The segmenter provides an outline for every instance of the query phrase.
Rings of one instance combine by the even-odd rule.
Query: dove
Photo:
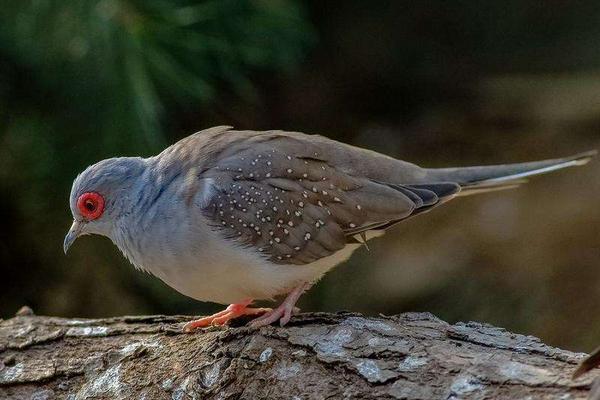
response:
[[[137,269],[151,273],[179,292],[196,300],[228,304],[224,311],[186,323],[185,332],[213,325],[224,325],[241,316],[250,316],[249,326],[261,327],[278,321],[283,327],[297,310],[295,305],[300,296],[332,268],[349,258],[354,251],[400,222],[428,211],[456,197],[516,187],[530,176],[588,163],[595,151],[564,158],[514,164],[449,168],[425,168],[372,151],[341,143],[318,135],[281,131],[238,131],[226,125],[198,132],[179,141],[152,158],[122,157],[106,159],[90,166],[75,178],[70,195],[70,207],[74,220],[64,240],[65,253],[79,236],[94,234],[108,237]],[[287,297],[274,309],[251,307],[256,300],[271,300],[279,296]]]

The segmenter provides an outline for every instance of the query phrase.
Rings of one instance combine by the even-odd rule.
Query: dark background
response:
[[[24,303],[40,314],[87,317],[153,313],[199,314],[216,310],[219,306],[191,301],[149,275],[135,271],[106,237],[81,238],[66,257],[62,252],[62,240],[71,222],[68,199],[71,182],[79,171],[101,159],[118,155],[150,155],[192,132],[222,123],[245,129],[284,129],[317,133],[431,167],[509,162],[554,157],[600,147],[600,7],[596,1],[332,1],[135,1],[25,0],[4,3],[0,12],[0,316],[7,319]],[[517,190],[458,199],[440,209],[400,225],[330,273],[300,301],[303,310],[353,310],[369,314],[429,311],[448,321],[480,320],[539,337],[551,344],[587,352],[600,343],[600,161],[587,166],[541,177]]]

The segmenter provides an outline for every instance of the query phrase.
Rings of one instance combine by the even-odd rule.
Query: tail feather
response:
[[[517,180],[501,183],[486,184],[482,183],[478,184],[478,183],[466,185],[461,186],[461,191],[455,196],[461,197],[496,191],[506,190],[518,188],[521,185],[529,181],[526,179],[519,179]]]
[[[587,164],[598,152],[594,150],[569,157],[531,162],[501,165],[432,169],[427,169],[427,178],[429,181],[452,182],[457,182],[461,187],[461,191],[459,195],[467,195],[490,191],[508,189],[516,187],[523,183],[527,182],[526,178],[532,176],[546,173],[565,168]]]

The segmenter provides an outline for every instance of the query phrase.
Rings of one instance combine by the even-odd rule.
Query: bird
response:
[[[350,257],[353,252],[398,223],[431,210],[457,197],[520,186],[531,176],[587,163],[597,152],[591,151],[564,158],[514,164],[444,168],[425,168],[373,151],[345,144],[322,136],[278,130],[264,131],[236,130],[228,125],[203,130],[180,140],[153,157],[119,157],[102,160],[88,167],[75,178],[70,195],[70,208],[74,220],[64,240],[64,254],[79,236],[93,234],[109,237],[136,269],[151,273],[179,292],[194,299],[228,305],[223,311],[186,323],[183,330],[189,332],[214,325],[225,325],[242,316],[251,318],[247,325],[257,328],[278,322],[283,327],[298,310],[295,305],[301,295],[330,270]],[[275,308],[252,307],[256,300],[272,300],[280,295],[286,298]]]

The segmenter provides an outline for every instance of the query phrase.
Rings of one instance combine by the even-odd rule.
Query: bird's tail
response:
[[[427,169],[427,181],[448,182],[454,182],[459,183],[461,187],[461,192],[457,195],[461,196],[497,190],[507,189],[516,187],[523,183],[527,182],[527,178],[534,175],[542,174],[565,168],[587,164],[598,152],[594,150],[568,157],[540,161],[512,164],[455,168]]]

